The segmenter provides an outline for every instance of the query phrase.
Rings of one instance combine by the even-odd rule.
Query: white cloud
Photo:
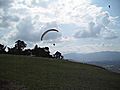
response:
[[[18,31],[16,35],[16,39],[21,39],[27,41],[29,40],[34,41],[39,40],[40,37],[38,35],[39,34],[37,31],[38,34],[36,35],[34,32],[34,27],[33,26],[31,17],[28,17],[20,21],[18,25],[17,26]]]
[[[0,0],[0,8],[4,8],[4,9],[9,7],[11,5],[12,1],[13,0]]]
[[[86,13],[85,9],[84,11],[85,8],[90,6],[89,2],[90,4],[89,0],[85,0],[81,1],[77,0],[76,1],[72,0],[63,0],[65,1],[61,0],[59,0],[49,5],[48,8],[50,8],[50,9],[53,13],[54,15],[55,13],[56,18],[59,23],[76,23],[77,24],[79,22],[83,23],[84,21],[84,17]],[[82,21],[81,19],[82,17]]]
[[[110,30],[106,30],[103,32],[102,33],[103,38],[108,39],[114,39],[118,38],[117,33],[114,31]]]
[[[16,22],[19,20],[19,19],[20,18],[14,15],[7,15],[2,17],[3,21],[13,22],[11,21]]]
[[[94,38],[98,37],[102,37],[106,39],[114,39],[118,37],[116,32],[114,31],[116,30],[110,29],[110,25],[108,24],[112,24],[112,20],[110,20],[110,15],[109,17],[108,13],[103,12],[103,13],[96,17],[95,16],[95,21],[94,22],[90,22],[87,26],[88,27],[83,27],[86,29],[80,30],[79,31],[75,33],[74,37],[79,38],[86,38],[93,37],[91,38],[96,37]]]
[[[40,38],[43,32],[44,32],[49,29],[53,28],[57,28],[57,26],[55,22],[48,23],[46,24],[42,24],[41,22],[41,25],[36,24],[34,20],[31,19],[33,18],[29,16],[27,17],[20,21],[20,22],[17,26],[18,31],[17,32],[15,36],[16,38],[14,39],[21,39],[26,41],[35,42],[40,42]],[[56,39],[60,37],[61,37],[60,33],[54,33],[56,32],[52,33],[48,33],[44,38],[44,40],[50,40],[53,39],[51,40]]]
[[[79,38],[83,38],[94,37],[98,37],[100,33],[101,29],[102,31],[102,26],[98,25],[97,26],[94,22],[90,22],[88,25],[88,27],[86,29],[80,30],[77,32],[76,33],[74,36],[74,37]]]
[[[75,38],[97,38],[114,39],[118,37],[116,32],[114,31],[119,28],[117,27],[119,26],[119,22],[117,22],[117,18],[115,17],[110,16],[108,12],[104,11],[101,7],[98,7],[92,4],[90,0],[0,0],[0,29],[5,35],[4,37],[0,38],[2,41],[7,42],[5,43],[11,42],[17,39],[21,39],[31,43],[31,47],[32,46],[32,42],[40,42],[40,37],[43,32],[51,28],[53,28],[57,29],[61,31],[60,33],[52,32],[47,34],[44,40],[46,43],[50,43],[55,42],[55,43],[60,42],[61,45],[73,43],[76,39]],[[82,47],[80,47],[80,49],[78,44],[77,44],[72,47],[73,46],[64,46],[63,51],[65,48],[69,48],[68,52],[71,50],[77,51],[82,49]],[[64,27],[65,24],[71,25],[75,25],[75,27],[79,27],[75,30],[71,30],[65,28],[67,27]],[[90,47],[84,48],[86,50],[92,50]],[[64,25],[63,26],[64,30],[61,30],[60,25]],[[0,33],[0,37],[4,35]],[[63,46],[58,47],[59,48]],[[73,36],[74,33],[74,37]]]

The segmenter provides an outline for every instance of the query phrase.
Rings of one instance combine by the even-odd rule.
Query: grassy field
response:
[[[2,85],[3,85],[3,81],[7,81],[7,83],[12,82],[14,83],[7,86],[20,87],[21,85],[25,87],[26,88],[14,89],[10,89],[13,90],[120,90],[120,74],[114,73],[101,68],[90,65],[79,63],[78,63],[67,61],[52,59],[43,58],[37,57],[19,56],[7,55],[0,55],[0,80]],[[0,90],[4,90],[5,89],[0,89]],[[15,81],[15,85],[12,84],[14,84]]]

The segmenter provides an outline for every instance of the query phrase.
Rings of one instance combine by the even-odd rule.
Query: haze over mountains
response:
[[[66,59],[71,59],[73,61],[86,63],[93,64],[104,67],[108,69],[113,71],[118,72],[120,73],[120,52],[108,51],[103,51],[101,52],[89,53],[85,54],[79,53],[72,53],[66,54],[64,55]]]

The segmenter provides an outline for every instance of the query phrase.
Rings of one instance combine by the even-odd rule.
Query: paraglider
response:
[[[111,6],[110,5],[110,1],[108,0],[109,6],[108,4],[109,9]]]
[[[46,34],[49,32],[53,31],[60,32],[58,30],[54,29],[50,29],[46,31],[42,34],[41,39],[42,42],[43,38],[45,35]],[[55,45],[55,44],[54,43],[54,45]]]
[[[55,46],[55,42],[53,45]]]

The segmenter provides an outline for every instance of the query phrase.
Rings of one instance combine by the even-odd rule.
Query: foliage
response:
[[[39,47],[37,46],[39,45],[34,45],[36,46],[32,49],[26,49],[24,51],[24,48],[26,48],[27,44],[25,42],[21,40],[17,40],[15,43],[15,46],[11,48],[9,47],[7,47],[8,49],[7,53],[5,50],[6,47],[4,45],[0,44],[0,54],[6,54],[19,55],[35,56],[40,57],[46,57],[53,58],[52,55],[50,55],[49,47],[41,47],[43,48]]]
[[[2,54],[6,53],[5,50],[6,48],[7,47],[1,44],[0,45],[0,54]]]

